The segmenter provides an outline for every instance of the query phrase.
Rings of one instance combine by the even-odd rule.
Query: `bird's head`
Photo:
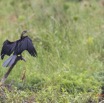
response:
[[[26,31],[25,29],[21,34],[21,38],[23,38],[24,37],[26,33],[28,33],[27,29]]]

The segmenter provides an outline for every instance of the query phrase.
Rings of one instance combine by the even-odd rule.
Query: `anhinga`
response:
[[[27,33],[26,29],[25,31],[23,31],[19,40],[12,42],[11,42],[8,40],[4,41],[3,46],[1,52],[1,59],[3,59],[5,55],[6,55],[10,56],[3,64],[4,67],[11,67],[13,65],[17,58],[18,56],[18,58],[23,60],[22,56],[22,52],[25,50],[26,50],[32,55],[30,56],[35,56],[33,57],[37,56],[37,53],[34,46],[33,45],[32,40],[27,36],[25,36],[23,35]],[[11,56],[10,55],[13,53],[13,55]]]
[[[34,46],[33,45],[32,40],[27,36],[25,36],[23,35],[27,33],[26,29],[25,31],[23,31],[19,40],[12,42],[11,42],[8,40],[4,41],[3,46],[1,52],[1,59],[3,59],[5,55],[6,55],[10,56],[3,64],[4,67],[9,67],[8,71],[7,71],[3,77],[0,82],[0,86],[2,86],[4,83],[6,79],[15,65],[19,60],[24,60],[25,62],[25,60],[22,56],[22,52],[25,50],[27,50],[31,55],[32,56],[36,57],[37,55],[37,53]],[[9,55],[14,54],[12,56]]]

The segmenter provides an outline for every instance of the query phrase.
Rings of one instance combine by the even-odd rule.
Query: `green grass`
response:
[[[2,44],[4,40],[9,39],[7,40],[14,41],[20,37],[20,33],[24,30],[29,30],[32,32],[28,34],[32,39],[38,53],[37,59],[32,57],[26,51],[22,54],[26,60],[26,63],[22,61],[18,62],[9,76],[5,84],[9,84],[13,81],[12,85],[9,89],[6,87],[0,89],[0,103],[21,103],[27,101],[27,103],[84,103],[88,103],[91,101],[95,103],[98,103],[98,95],[101,91],[100,87],[103,85],[104,75],[103,77],[104,71],[104,12],[104,7],[100,1],[94,0],[87,0],[89,1],[79,0],[25,0],[27,1],[20,0],[16,1],[12,0],[0,0],[0,48],[2,48]],[[1,65],[4,61],[0,60],[0,79],[7,70]],[[26,77],[24,81],[21,80],[24,70]],[[5,59],[9,58],[6,55]]]

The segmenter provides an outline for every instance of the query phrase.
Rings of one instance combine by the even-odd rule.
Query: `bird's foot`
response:
[[[25,62],[27,61],[22,57],[21,60],[23,60]]]
[[[22,56],[22,55],[18,56],[17,55],[17,60],[22,60],[26,62],[26,61]]]

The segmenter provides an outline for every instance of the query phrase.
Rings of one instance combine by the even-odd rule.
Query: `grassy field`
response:
[[[34,58],[29,55],[27,51],[24,52],[23,55],[26,60],[26,62],[21,61],[17,63],[17,64],[12,71],[7,80],[6,83],[10,87],[4,87],[0,88],[0,103],[98,103],[99,95],[101,92],[101,88],[104,84],[104,0],[16,0],[18,1],[12,0],[0,0],[0,51],[4,40],[9,39],[7,40],[13,41],[20,38],[20,35],[23,30],[30,30],[29,37],[31,37],[38,53],[38,57]],[[4,75],[7,70],[7,68],[2,67],[3,62],[8,58],[6,55],[4,61],[0,60],[0,79]],[[23,75],[26,77],[22,80]]]

